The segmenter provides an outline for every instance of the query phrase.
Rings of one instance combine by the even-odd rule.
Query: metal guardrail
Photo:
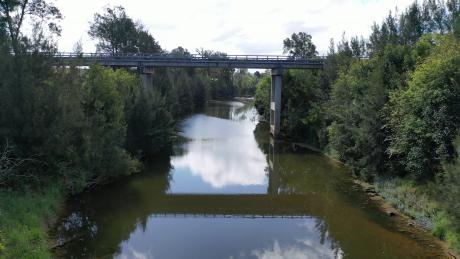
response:
[[[53,57],[56,64],[67,64],[76,62],[84,66],[88,66],[94,63],[98,63],[103,66],[120,67],[185,67],[218,68],[261,68],[270,69],[279,68],[322,69],[327,58],[323,56],[308,58],[299,58],[290,56],[268,55],[203,55],[199,54],[179,55],[174,54],[126,53],[82,53],[60,52],[53,53],[47,52],[31,53]]]
[[[116,59],[153,60],[151,59],[160,60],[179,60],[202,61],[257,61],[261,62],[266,61],[273,61],[278,62],[282,61],[323,64],[326,57],[324,56],[320,56],[309,58],[299,58],[290,56],[270,55],[225,55],[219,56],[195,54],[186,55],[164,54],[158,54],[140,53],[136,54],[128,53],[81,53],[61,52],[56,53],[49,53],[56,58],[79,58],[99,60],[108,59]]]

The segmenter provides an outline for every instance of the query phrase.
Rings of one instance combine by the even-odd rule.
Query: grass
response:
[[[453,220],[438,202],[436,199],[436,194],[437,186],[433,183],[421,185],[417,185],[413,181],[399,178],[391,179],[377,179],[374,184],[377,192],[394,207],[398,208],[401,212],[415,220],[424,228],[431,231],[433,235],[448,243],[449,247],[453,248],[456,252],[460,252],[460,232],[455,229]]]
[[[53,218],[57,213],[63,198],[62,191],[56,186],[50,186],[39,192],[0,191],[0,258],[52,258],[52,254],[49,250],[48,243],[49,238],[47,232],[47,221]]]

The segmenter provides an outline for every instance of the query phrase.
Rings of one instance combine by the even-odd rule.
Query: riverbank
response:
[[[417,184],[409,180],[397,178],[391,179],[377,179],[374,183],[376,193],[385,199],[387,203],[401,211],[402,214],[407,216],[421,227],[431,233],[445,244],[444,246],[453,250],[446,250],[449,255],[455,258],[460,258],[458,254],[460,250],[460,234],[451,228],[452,224],[451,220],[434,197],[438,188],[434,183],[421,184]]]
[[[48,230],[55,220],[60,210],[64,200],[63,192],[56,186],[49,186],[39,191],[26,191],[22,192],[12,191],[4,191],[0,192],[0,258],[53,258],[50,248]]]
[[[412,181],[399,178],[386,179],[382,178],[378,179],[371,183],[361,180],[355,177],[354,182],[362,188],[362,190],[368,194],[370,199],[376,202],[379,207],[390,217],[399,216],[407,226],[428,232],[437,238],[438,244],[442,247],[445,254],[453,258],[460,258],[459,252],[460,250],[460,234],[449,228],[450,220],[440,206],[433,197],[436,192],[436,187],[434,183],[422,185],[417,185]],[[344,164],[344,163],[336,159],[331,155],[313,146],[303,143],[291,143],[294,145],[314,151],[322,154],[334,161]]]
[[[398,178],[390,179],[378,179],[372,184],[355,178],[354,182],[358,185],[362,187],[363,191],[367,193],[370,199],[377,203],[377,204],[389,217],[400,217],[404,225],[415,230],[421,230],[432,234],[446,255],[455,259],[460,258],[458,251],[458,233],[449,228],[450,222],[445,213],[434,199],[430,197],[430,192],[435,188],[431,186],[419,186],[411,181]]]

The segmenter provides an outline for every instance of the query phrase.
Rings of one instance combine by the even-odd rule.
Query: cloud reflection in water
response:
[[[232,117],[239,118],[247,118],[239,120],[229,120],[203,115],[197,115],[190,118],[184,122],[182,135],[191,141],[183,145],[184,154],[172,157],[171,161],[173,166],[171,191],[174,192],[179,188],[181,182],[190,176],[199,177],[202,182],[217,190],[231,186],[239,186],[243,188],[246,186],[267,186],[267,181],[266,170],[267,165],[266,158],[262,151],[258,147],[253,134],[257,121],[249,119],[254,111],[253,109],[236,115],[230,111]]]

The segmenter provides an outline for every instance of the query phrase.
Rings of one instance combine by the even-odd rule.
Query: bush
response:
[[[342,72],[333,87],[329,107],[330,115],[333,121],[328,129],[330,145],[333,151],[339,155],[339,159],[351,165],[355,173],[365,179],[371,179],[378,173],[385,169],[384,164],[386,160],[385,151],[385,133],[382,129],[383,123],[381,112],[386,100],[386,90],[377,76],[374,64],[368,61],[357,61],[351,65],[349,71]]]
[[[52,219],[57,214],[63,198],[61,190],[55,186],[48,186],[41,191],[33,193],[31,191],[19,192],[0,192],[0,258],[53,258],[48,247],[48,235],[46,231],[46,220]]]
[[[460,179],[460,135],[458,135],[455,142],[457,153],[457,158],[453,163],[449,163],[444,165],[444,171],[438,179],[439,191],[440,196],[439,197],[441,203],[445,211],[447,212],[445,216],[447,219],[447,229],[453,230],[446,234],[446,237],[449,243],[459,251],[460,251]]]
[[[390,142],[388,153],[399,158],[401,164],[407,172],[418,179],[429,178],[442,170],[441,165],[443,161],[451,161],[455,154],[453,144],[456,132],[460,124],[460,69],[460,44],[449,36],[438,38],[439,43],[428,58],[418,66],[413,75],[406,90],[397,91],[391,95],[389,106],[389,126],[392,133],[389,138]]]
[[[270,119],[270,105],[271,99],[270,101],[271,91],[271,77],[269,76],[264,76],[259,82],[256,87],[255,98],[255,102],[254,104],[258,112],[262,117],[264,120],[269,121]]]
[[[151,156],[159,151],[168,144],[170,143],[173,133],[173,120],[170,112],[169,112],[164,98],[160,96],[159,92],[155,90],[143,91],[140,96],[135,105],[129,120],[128,126],[127,147],[130,152],[137,155],[139,157]]]
[[[127,124],[125,120],[124,108],[124,99],[117,87],[120,77],[116,73],[109,69],[104,69],[98,66],[92,66],[89,72],[88,77],[85,83],[86,94],[83,107],[89,130],[83,138],[87,147],[86,152],[82,154],[83,160],[83,168],[87,168],[91,175],[91,184],[97,184],[121,175],[128,175],[139,170],[139,162],[132,158],[124,149],[127,131]]]

